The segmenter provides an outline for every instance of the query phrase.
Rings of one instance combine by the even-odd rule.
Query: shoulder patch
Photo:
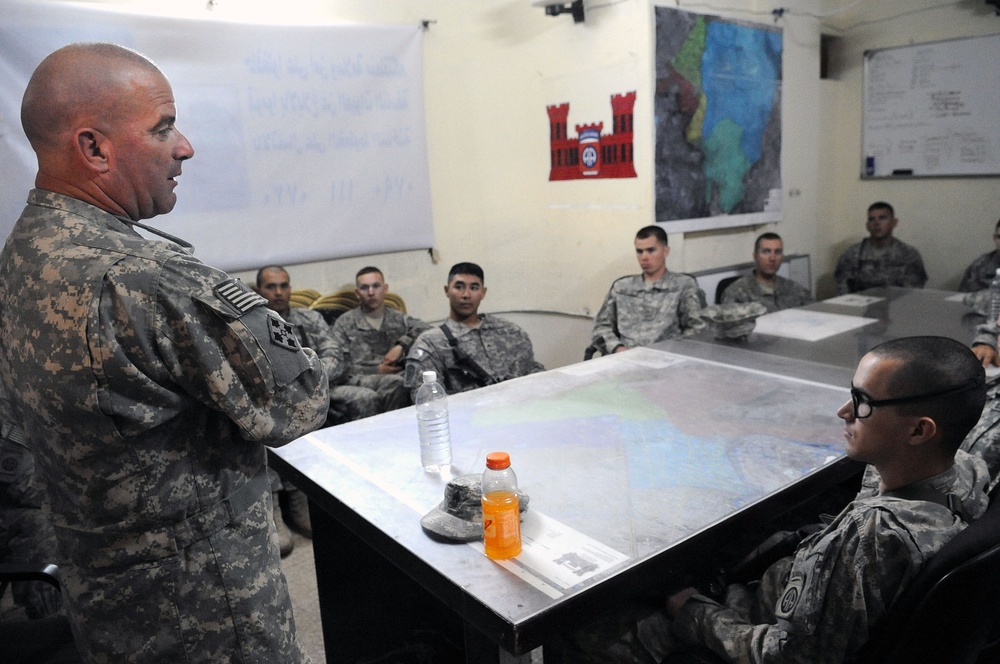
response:
[[[5,483],[12,484],[18,480],[28,450],[15,445],[0,442],[0,480]]]
[[[775,615],[780,618],[788,619],[794,611],[802,595],[804,587],[804,578],[800,575],[793,575],[789,580],[785,587],[784,591],[776,608]]]
[[[293,326],[283,319],[276,315],[268,315],[268,327],[270,338],[272,343],[291,350],[296,351],[300,349],[300,345],[295,334]]]
[[[213,291],[218,298],[242,314],[258,306],[267,305],[267,300],[252,290],[238,278],[230,278],[214,287]]]

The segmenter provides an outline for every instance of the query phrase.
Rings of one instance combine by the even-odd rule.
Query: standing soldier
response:
[[[170,84],[152,61],[113,44],[73,44],[49,54],[33,72],[22,100],[21,121],[39,163],[35,187],[0,256],[0,325],[4,340],[0,361],[0,379],[34,453],[59,546],[64,595],[75,637],[85,662],[308,662],[297,641],[286,583],[281,571],[267,479],[265,445],[279,446],[321,425],[327,411],[327,382],[314,352],[302,349],[287,326],[250,288],[190,256],[189,246],[145,239],[134,230],[138,221],[171,211],[183,161],[194,156],[191,145],[175,126],[176,110]]]

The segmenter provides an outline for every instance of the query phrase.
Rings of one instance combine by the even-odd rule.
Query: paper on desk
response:
[[[828,304],[835,304],[847,306],[865,307],[885,299],[884,297],[869,296],[857,294],[845,294],[822,301]]]
[[[754,331],[756,333],[803,340],[813,342],[877,322],[879,319],[792,308],[764,315],[756,319]]]
[[[554,598],[562,595],[564,591],[626,561],[629,557],[535,510],[527,510],[521,525],[522,551],[515,559],[497,562],[540,590]],[[471,546],[482,552],[483,542],[470,542]]]

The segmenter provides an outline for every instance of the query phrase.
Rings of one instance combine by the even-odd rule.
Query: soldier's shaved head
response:
[[[105,43],[80,43],[63,47],[46,57],[33,72],[22,100],[21,116],[23,128],[38,159],[35,187],[76,198],[118,216],[138,221],[171,211],[176,202],[175,188],[182,171],[181,163],[195,154],[188,140],[174,127],[177,113],[172,90],[167,78],[148,58],[121,46]]]
[[[62,147],[75,127],[105,124],[121,115],[126,105],[128,89],[137,72],[162,74],[154,63],[139,53],[118,45],[106,43],[79,43],[63,47],[46,57],[33,72],[22,99],[21,114],[22,128],[35,151]]]

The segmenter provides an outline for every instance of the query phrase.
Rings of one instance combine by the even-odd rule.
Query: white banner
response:
[[[280,26],[155,17],[57,3],[0,1],[5,20],[0,28],[0,147],[6,156],[0,163],[0,233],[5,238],[22,208],[37,166],[20,124],[20,101],[29,76],[40,60],[61,45],[78,41],[112,41],[137,50],[155,61],[171,81],[178,109],[177,127],[191,140],[196,156],[184,164],[175,211],[148,223],[193,243],[200,260],[226,270],[253,269],[265,264],[289,264],[382,252],[433,247],[434,241],[426,151],[422,75],[422,31],[420,26],[322,25]]]

